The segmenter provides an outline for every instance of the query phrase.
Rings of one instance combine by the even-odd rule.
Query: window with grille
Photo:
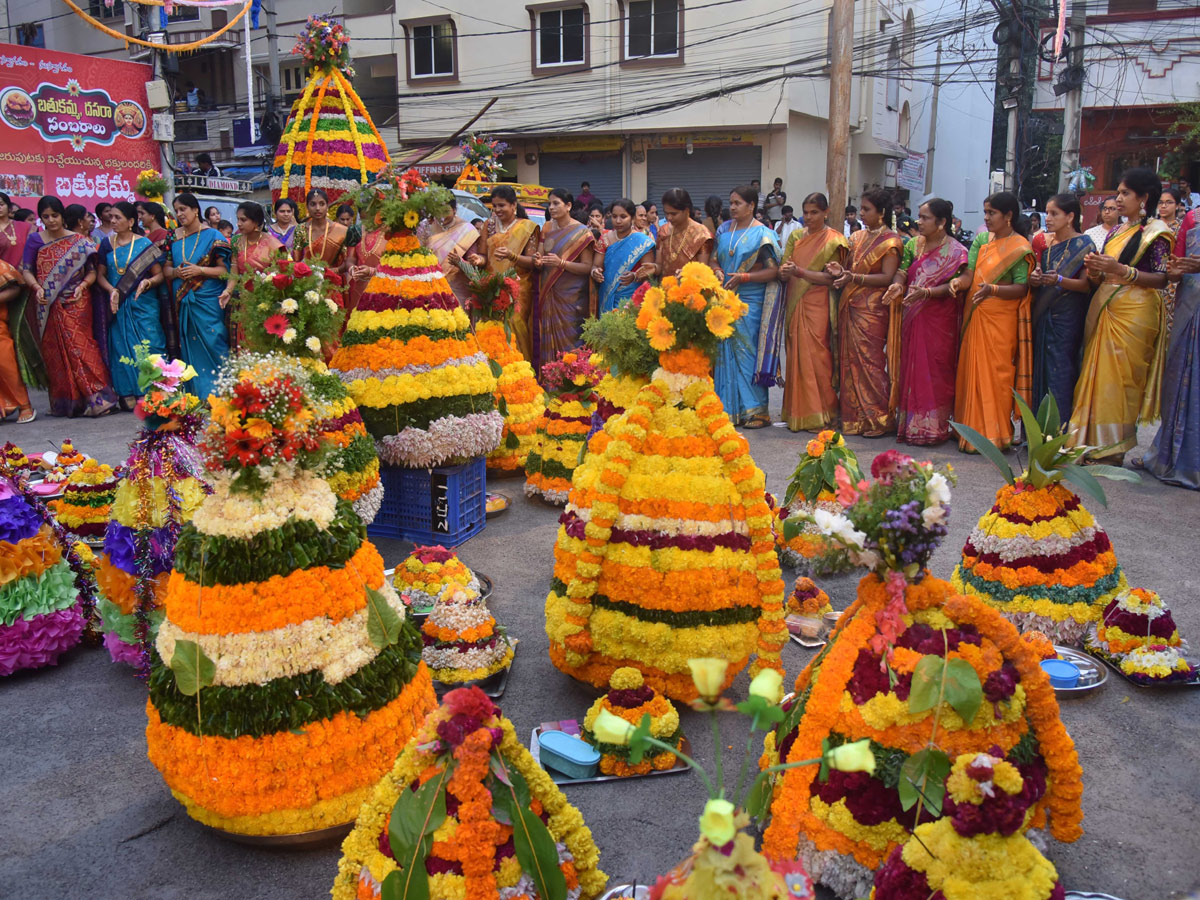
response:
[[[455,58],[455,33],[452,21],[446,20],[429,24],[413,25],[409,27],[408,55],[410,67],[410,78],[453,77],[456,73]]]
[[[671,57],[679,55],[680,37],[678,0],[629,0],[626,6],[627,11],[625,27],[626,44],[625,55],[627,59],[647,57]]]
[[[585,62],[585,7],[580,6],[542,11],[538,17],[537,66],[577,65]]]

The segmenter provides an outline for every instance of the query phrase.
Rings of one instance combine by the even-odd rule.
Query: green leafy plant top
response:
[[[581,337],[587,346],[601,354],[613,373],[619,376],[650,377],[659,365],[659,354],[650,345],[646,332],[636,326],[638,309],[628,300],[621,305],[595,318],[591,318],[584,322]]]

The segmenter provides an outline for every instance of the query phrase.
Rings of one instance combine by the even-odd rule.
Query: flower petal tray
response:
[[[572,779],[550,768],[545,769],[558,786],[578,784],[628,780],[645,777],[651,777],[681,773],[688,770],[688,765],[678,758],[675,766],[664,770],[654,770],[644,775],[631,775],[627,776],[611,775],[598,775],[593,777],[580,779]],[[531,731],[530,752],[537,764],[541,766],[539,739],[542,729],[538,726]],[[684,735],[678,752],[691,756],[692,752],[689,739]]]
[[[1127,682],[1139,688],[1153,689],[1192,688],[1200,687],[1200,665],[1189,655],[1185,656],[1188,662],[1192,664],[1194,671],[1191,678],[1175,680],[1138,680],[1121,670],[1120,664],[1107,655],[1089,646],[1085,652],[1090,656],[1104,663]],[[1103,897],[1103,895],[1095,895],[1080,895],[1087,896]]]

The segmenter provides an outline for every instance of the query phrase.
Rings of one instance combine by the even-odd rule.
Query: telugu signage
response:
[[[141,169],[160,169],[159,147],[150,134],[145,84],[153,75],[148,65],[50,51],[38,48],[0,43],[0,179],[0,188],[16,200],[34,201],[45,193],[57,196],[65,203],[81,203],[91,208],[98,200],[133,200],[136,178]]]
[[[926,154],[908,151],[907,158],[899,160],[897,172],[897,185],[910,191],[924,192],[926,180]]]

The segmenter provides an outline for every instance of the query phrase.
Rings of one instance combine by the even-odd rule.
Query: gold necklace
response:
[[[194,265],[193,261],[190,257],[186,245],[187,236],[186,233],[181,243],[181,253],[184,265]],[[198,228],[195,234],[196,240],[193,245],[192,252],[194,253],[198,248],[199,236],[202,230]]]
[[[135,237],[131,234],[129,242],[126,246],[129,248],[124,266],[120,266],[115,247],[113,252],[114,261],[118,263],[117,268],[118,275],[124,275],[132,259],[132,254],[135,242]]]
[[[330,225],[330,221],[326,217],[324,231],[322,235],[322,239],[321,254],[323,254],[326,245],[328,232]],[[311,220],[308,224],[308,244],[310,249],[313,249],[312,226]]]
[[[262,234],[260,231],[259,236],[252,243],[248,240],[245,241],[241,253],[240,265],[243,271],[248,263],[250,247],[256,247],[261,240]]]

